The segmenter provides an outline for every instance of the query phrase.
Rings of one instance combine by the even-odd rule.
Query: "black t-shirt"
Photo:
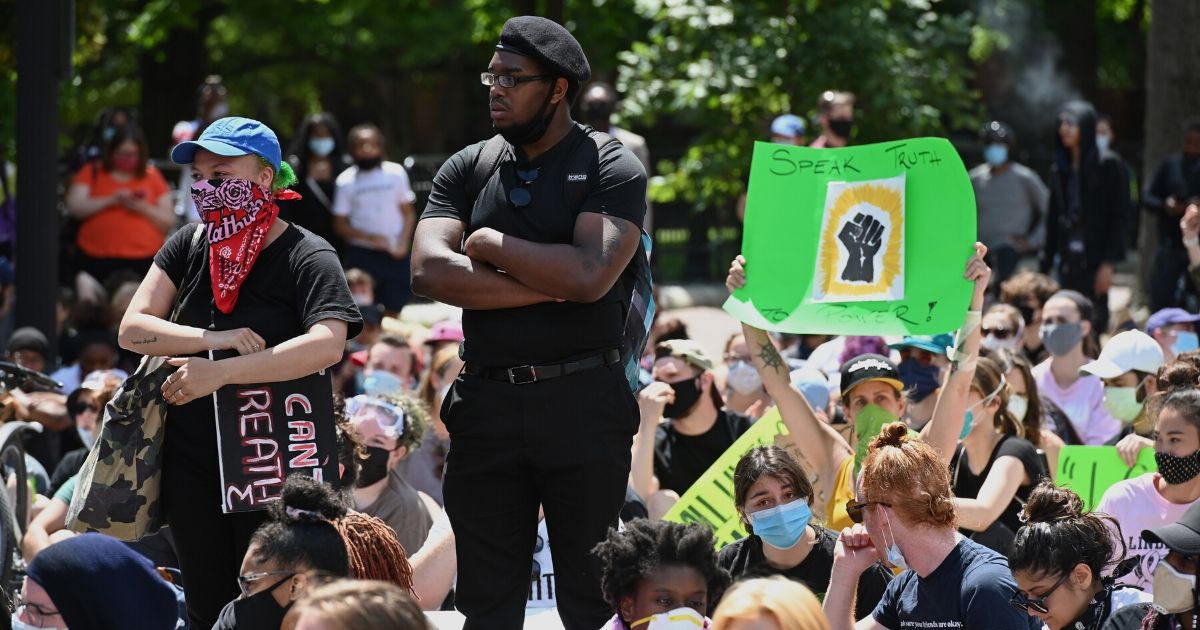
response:
[[[501,155],[499,168],[479,193],[473,207],[468,209],[466,188],[484,143],[473,144],[455,154],[438,170],[422,219],[437,217],[455,218],[467,224],[466,234],[486,226],[508,235],[539,243],[572,244],[577,215],[567,204],[566,187],[567,170],[567,158],[580,143],[591,142],[578,124],[557,145],[531,161],[526,160],[521,149],[508,146]],[[465,310],[463,315],[465,361],[493,367],[551,363],[619,347],[630,290],[619,280],[604,297],[593,303],[561,302],[539,304],[512,309]],[[645,210],[646,176],[643,166],[633,153],[618,143],[609,144],[601,151],[596,169],[587,174],[589,192],[578,211],[605,214],[642,226]],[[508,200],[508,191],[521,187],[514,174],[518,166],[521,170],[540,168],[537,178],[527,186],[532,196],[531,204],[515,208]]]
[[[1013,607],[1009,601],[1017,588],[1004,557],[968,539],[962,539],[936,569],[923,579],[911,570],[905,571],[891,581],[873,615],[878,623],[891,630],[928,628],[969,629],[1018,629],[1041,630],[1041,621]]]
[[[770,565],[764,556],[762,539],[753,534],[724,546],[718,554],[718,564],[730,572],[735,580],[757,577],[783,576],[805,585],[823,600],[829,585],[838,534],[818,526],[812,526],[817,534],[816,543],[803,562],[793,568],[781,570]],[[892,575],[882,564],[877,563],[861,575],[858,584],[855,619],[862,619],[871,614],[882,597]]]
[[[963,498],[976,498],[995,463],[1002,456],[1012,456],[1019,460],[1030,480],[1030,484],[1023,484],[1018,487],[1014,498],[990,527],[981,533],[963,530],[963,534],[998,552],[1006,554],[1013,541],[1016,532],[1021,526],[1019,515],[1034,486],[1047,474],[1040,457],[1032,444],[1022,438],[1006,435],[1001,437],[985,467],[978,476],[971,471],[967,454],[960,443],[950,463],[954,495]]]
[[[348,322],[347,339],[356,336],[362,328],[361,315],[351,296],[344,273],[334,250],[327,242],[301,227],[290,223],[281,235],[263,249],[241,287],[236,305],[230,314],[221,313],[213,299],[208,262],[208,247],[203,243],[193,249],[191,243],[195,228],[190,224],[169,238],[153,260],[185,294],[177,323],[208,330],[226,330],[248,327],[263,338],[269,348],[305,333],[313,325],[327,318]],[[190,465],[215,476],[219,473],[213,400],[204,396],[185,405],[168,407],[164,448],[171,454],[166,458],[185,457]],[[196,257],[191,263],[193,278],[183,281],[189,266],[189,257]]]
[[[749,417],[720,409],[716,420],[708,431],[699,435],[684,435],[677,432],[669,421],[659,425],[655,438],[654,472],[662,489],[672,490],[681,495],[744,433],[750,428],[752,422]]]

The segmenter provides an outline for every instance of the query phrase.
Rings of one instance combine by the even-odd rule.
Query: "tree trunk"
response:
[[[1146,55],[1146,97],[1143,172],[1143,182],[1147,183],[1160,162],[1171,153],[1181,150],[1184,123],[1191,117],[1200,115],[1200,67],[1200,39],[1195,34],[1200,31],[1200,3],[1195,0],[1153,0]],[[1142,281],[1148,278],[1151,257],[1157,245],[1157,220],[1143,213],[1139,252],[1142,258]]]

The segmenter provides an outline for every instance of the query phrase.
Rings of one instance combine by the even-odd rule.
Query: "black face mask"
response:
[[[829,120],[829,125],[830,131],[839,137],[845,139],[849,139],[854,129],[854,123],[852,119],[846,119],[837,118]]]
[[[545,99],[537,114],[527,122],[515,125],[507,129],[497,129],[493,121],[493,129],[498,133],[510,144],[517,147],[527,146],[536,142],[543,137],[558,106],[556,103],[554,110],[547,113],[554,91],[554,84],[552,83]]]
[[[1165,452],[1155,451],[1154,456],[1159,473],[1168,484],[1175,485],[1186,483],[1200,474],[1200,449],[1188,456],[1176,456]]]
[[[699,382],[700,378],[698,375],[696,378],[676,383],[669,383],[674,392],[674,401],[664,406],[663,417],[670,419],[676,419],[686,417],[699,400],[701,393]]]
[[[276,588],[295,577],[287,576],[269,588],[263,591],[244,599],[238,599],[233,602],[233,614],[236,628],[279,628],[292,603],[290,601],[287,606],[280,606],[272,594]]]
[[[363,159],[356,159],[355,163],[361,171],[365,171],[372,170],[379,167],[383,161],[382,157],[373,157],[375,158]]]
[[[360,474],[355,485],[361,488],[372,485],[385,478],[388,473],[387,462],[390,453],[388,449],[370,446],[366,448],[368,456],[365,460],[360,460]]]

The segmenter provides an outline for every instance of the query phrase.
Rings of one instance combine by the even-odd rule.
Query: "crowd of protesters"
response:
[[[896,338],[768,333],[745,323],[716,358],[671,314],[655,313],[645,346],[633,356],[632,389],[617,351],[642,230],[651,228],[645,140],[610,123],[619,99],[611,85],[591,84],[586,55],[566,29],[540,17],[508,21],[484,76],[498,141],[471,145],[445,162],[422,209],[404,166],[388,159],[383,131],[366,121],[345,132],[328,112],[304,118],[285,151],[270,127],[232,112],[219,76],[201,85],[195,117],[175,125],[171,160],[181,168],[176,190],[153,164],[135,110],[109,108],[74,157],[66,196],[65,267],[52,345],[43,331],[23,327],[6,336],[6,359],[62,383],[61,391],[9,390],[2,418],[41,425],[24,439],[32,500],[19,550],[27,571],[10,619],[13,628],[425,629],[448,620],[474,628],[507,628],[552,609],[566,628],[586,630],[910,628],[1197,628],[1200,489],[1200,122],[1185,127],[1182,152],[1163,161],[1139,198],[1159,223],[1146,322],[1108,310],[1109,294],[1137,208],[1128,168],[1112,148],[1112,123],[1084,102],[1061,107],[1049,181],[1016,161],[1016,134],[1004,121],[990,121],[981,132],[984,163],[970,171],[978,208],[978,241],[962,272],[974,289],[962,328],[936,336]],[[334,417],[321,419],[337,435],[338,483],[292,474],[269,510],[222,514],[213,393],[223,385],[288,380],[327,369],[336,399]],[[80,474],[103,432],[107,408],[145,355],[167,357],[176,370],[160,386],[168,417],[161,460],[165,526],[136,542],[74,531],[67,514],[89,482]],[[740,455],[728,488],[745,536],[719,548],[709,527],[663,519],[710,467],[773,408],[788,435]],[[1112,446],[1130,469],[1150,450],[1157,470],[1117,482],[1088,511],[1074,491],[1054,485],[1064,446]],[[854,142],[855,96],[826,90],[811,144],[805,118],[784,113],[769,126],[772,142],[836,149]],[[461,318],[419,323],[403,313],[414,292],[464,309]],[[559,183],[588,147],[590,183],[578,199]],[[257,203],[235,229],[221,230],[230,199],[237,188]],[[754,273],[754,261],[736,257],[725,284],[734,292]],[[193,222],[209,225],[204,247]]]

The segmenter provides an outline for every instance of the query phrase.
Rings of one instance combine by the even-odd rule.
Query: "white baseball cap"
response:
[[[1129,330],[1113,336],[1103,347],[1099,358],[1081,367],[1080,372],[1089,373],[1103,379],[1114,378],[1133,370],[1152,374],[1156,374],[1164,362],[1163,350],[1154,339],[1141,331]]]

